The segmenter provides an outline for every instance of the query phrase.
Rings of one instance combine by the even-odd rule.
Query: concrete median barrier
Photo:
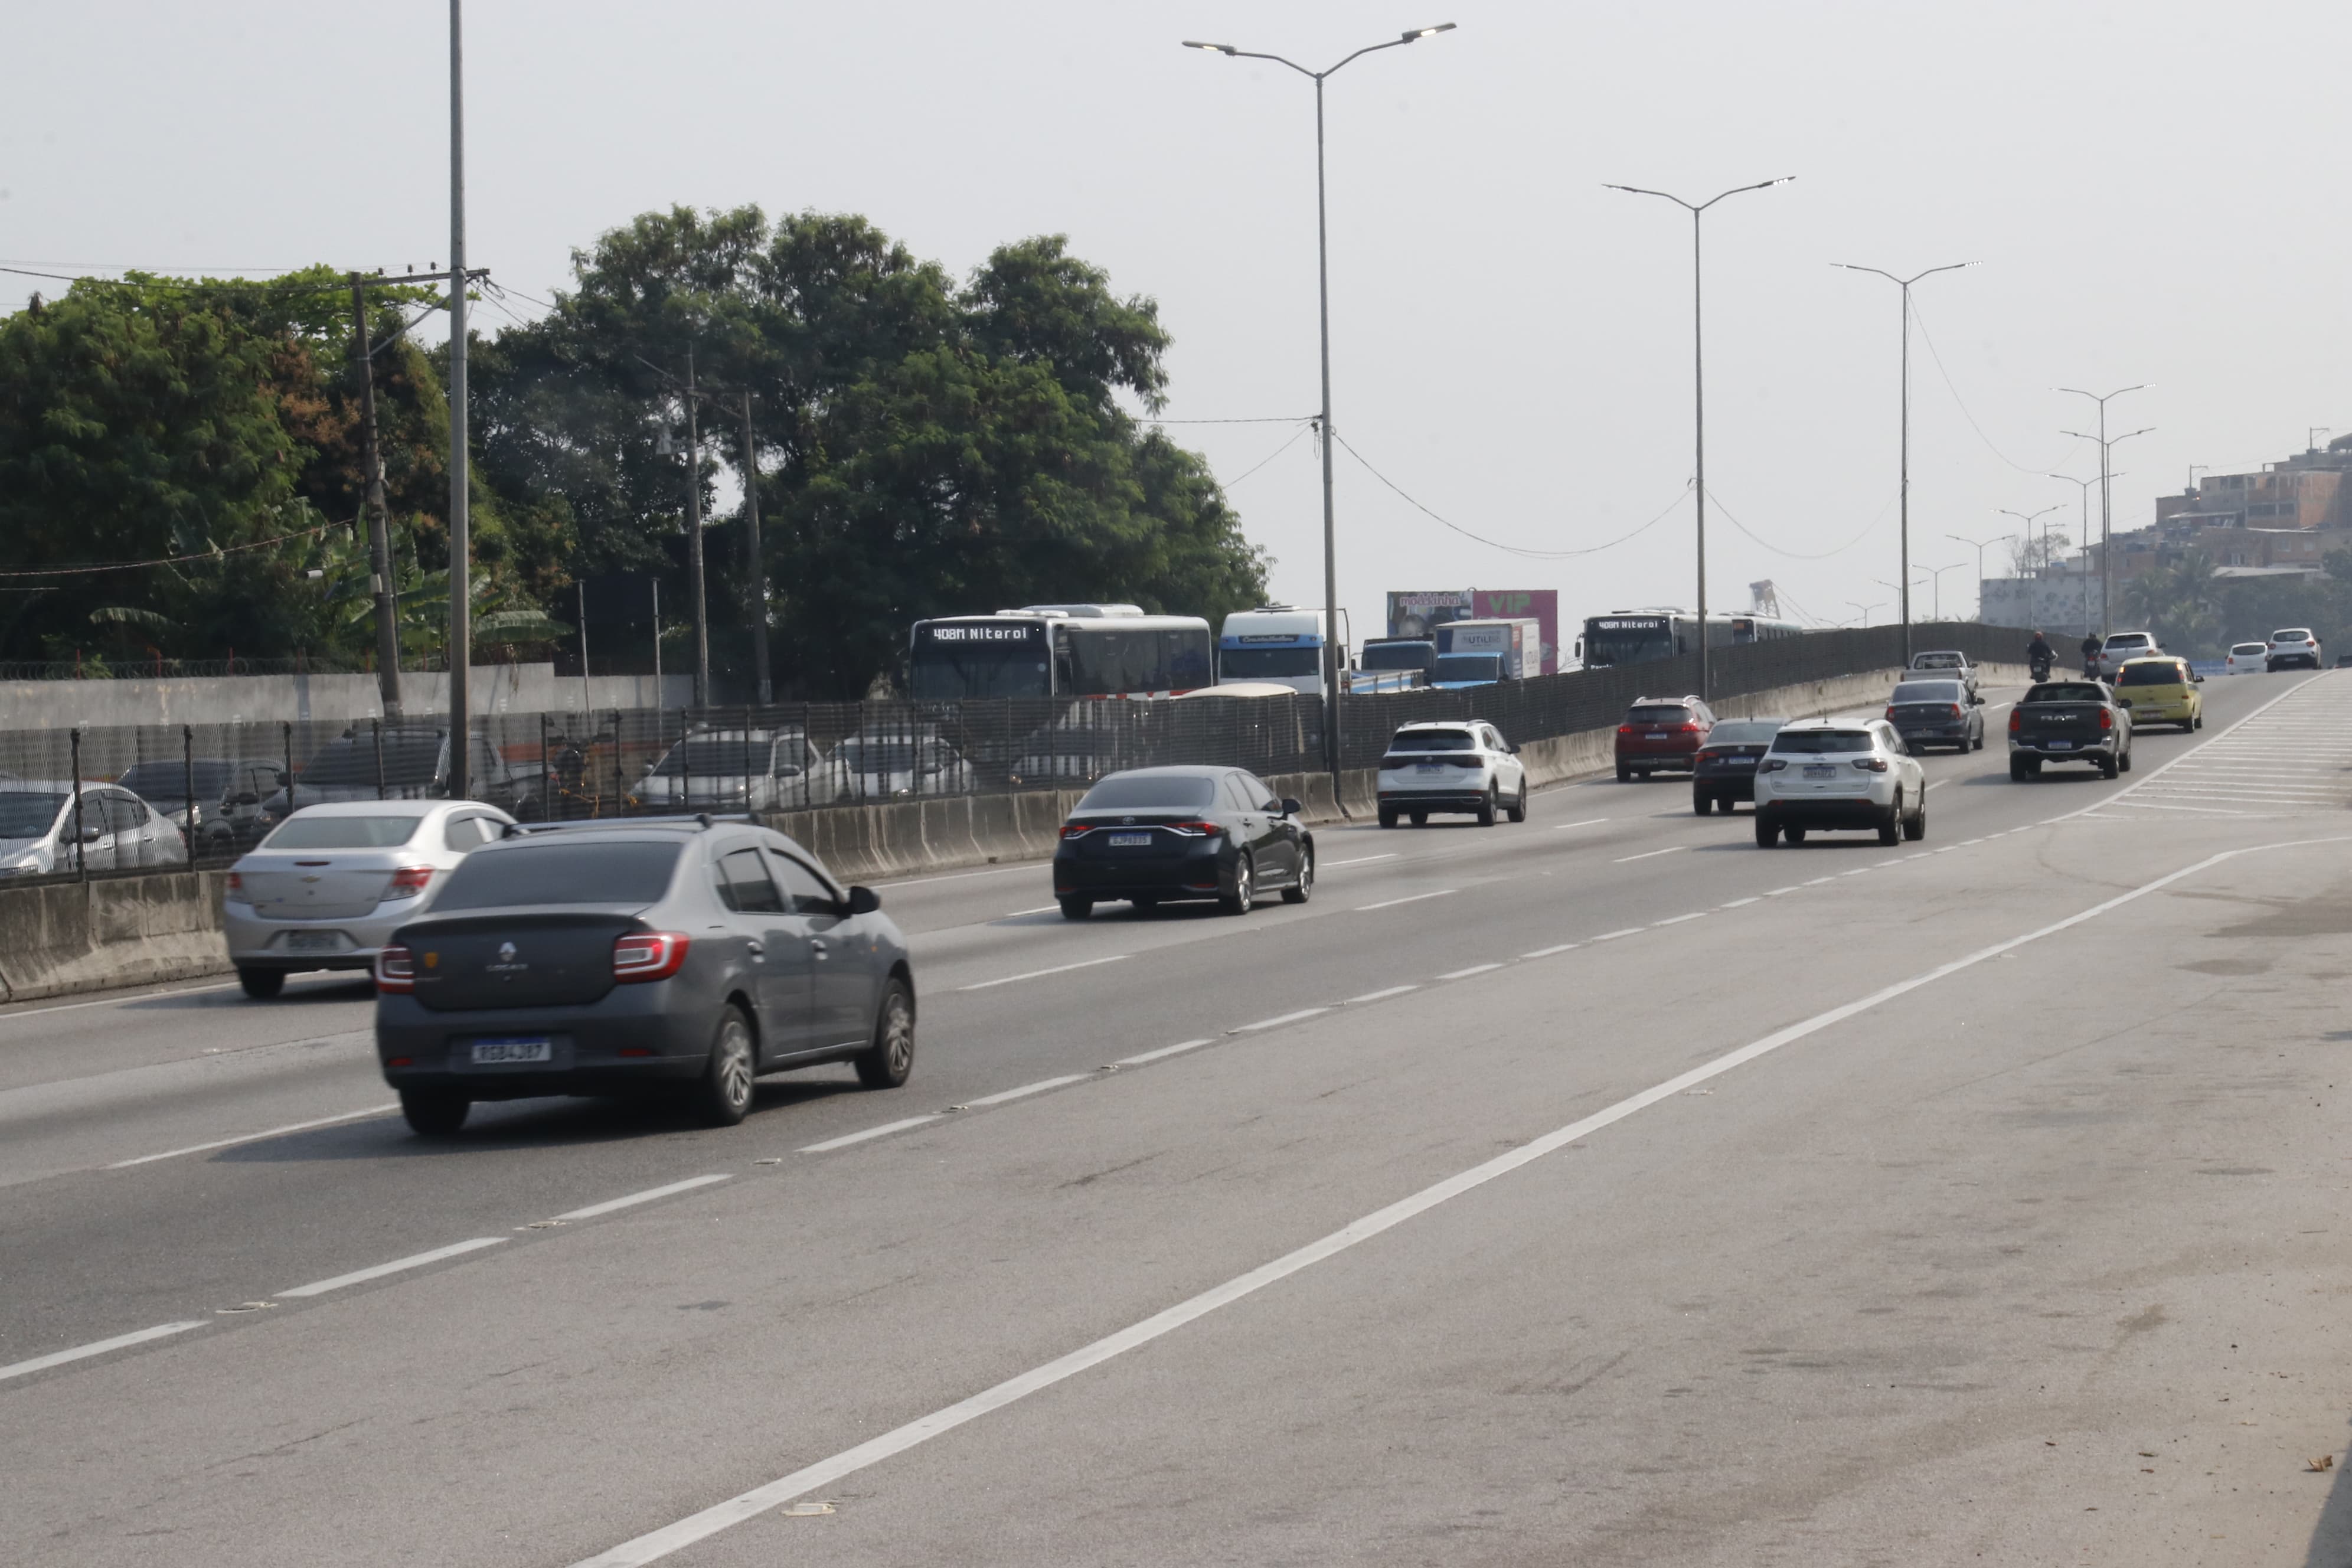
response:
[[[0,998],[18,1001],[226,973],[229,970],[219,921],[226,875],[216,870],[96,877],[87,883],[68,880],[0,889]]]

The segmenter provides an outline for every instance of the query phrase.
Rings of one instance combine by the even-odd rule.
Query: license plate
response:
[[[1807,764],[1803,770],[1804,776],[1809,779],[1829,779],[1836,776],[1836,767],[1832,764]]]
[[[287,945],[291,952],[339,952],[342,942],[338,934],[322,932],[294,932],[289,934]]]
[[[549,1062],[551,1058],[551,1042],[547,1037],[478,1039],[472,1043],[471,1059],[475,1065],[493,1065]]]
[[[1745,768],[1753,769],[1757,764],[1757,760],[1752,758],[1736,758],[1728,760],[1727,765],[1736,768]]]
[[[1112,833],[1108,841],[1112,847],[1148,847],[1153,840],[1151,834],[1145,832]]]
[[[1415,764],[1415,770],[1417,773],[1433,774],[1445,771],[1446,763],[1423,762]]]
[[[2073,750],[2077,742],[2071,740],[2045,740],[2044,744],[2046,749],[2056,751]]]

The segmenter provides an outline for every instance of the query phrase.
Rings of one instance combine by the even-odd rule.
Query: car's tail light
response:
[[[1164,830],[1186,837],[1214,837],[1223,831],[1220,826],[1210,822],[1193,821],[1151,825]]]
[[[1948,709],[1951,718],[1958,719],[1964,717],[1964,710],[1959,704],[1951,704]]]
[[[1677,733],[1695,734],[1700,732],[1700,726],[1694,722],[1685,722],[1674,726],[1674,732]]]
[[[1883,758],[1874,756],[1855,760],[1853,764],[1857,770],[1876,773],[1885,773],[1889,763]]]
[[[1789,765],[1785,759],[1769,756],[1759,763],[1758,770],[1759,773],[1784,770]]]
[[[675,975],[684,964],[690,944],[689,935],[677,932],[651,932],[623,935],[615,940],[613,952],[614,976],[617,983],[639,983],[663,980]]]
[[[386,900],[408,899],[417,896],[425,890],[434,873],[431,867],[401,867],[394,871],[383,896]]]
[[[230,901],[250,903],[250,896],[244,888],[241,874],[231,870],[226,877],[226,898]]]
[[[1060,837],[1066,840],[1081,837],[1093,830],[1091,825],[1065,824],[1060,830]]]
[[[398,945],[387,945],[377,952],[373,978],[380,993],[410,994],[414,989],[413,956],[408,947]]]
[[[1629,724],[1619,726],[1617,733],[1622,736],[1631,735],[1635,732],[1633,726]]]
[[[2112,730],[2114,726],[2114,718],[2111,710],[2104,707],[2100,710],[2099,721],[2101,730]]]
[[[2008,726],[2010,732],[2013,734],[2021,732],[2021,709],[2013,708],[2011,713]]]

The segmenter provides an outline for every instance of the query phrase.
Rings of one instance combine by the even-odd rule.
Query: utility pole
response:
[[[694,704],[699,709],[709,705],[709,671],[703,531],[699,498],[698,432],[693,351],[688,348],[686,407],[688,428],[688,546],[695,649]]]
[[[575,584],[578,594],[579,642],[583,670],[583,714],[593,708],[589,660],[588,621],[586,607],[584,580]]]
[[[2100,447],[2102,514],[2100,538],[2102,599],[2100,606],[2100,633],[2102,640],[2112,632],[2112,595],[2113,579],[2111,537],[2111,473],[2109,468],[2110,447],[2116,443],[2149,431],[2151,426],[2111,438],[2106,435],[2106,405],[2112,397],[2145,388],[2144,384],[2101,395],[2068,388],[2059,390],[2091,398],[2099,409],[2098,432],[2095,437],[2070,431],[2062,432],[2079,439],[2095,440]]]
[[[471,640],[468,443],[462,58],[462,0],[449,0],[450,184],[451,221],[449,405],[450,408],[449,467],[450,470],[449,535],[450,579],[448,692],[450,762],[448,794],[452,799],[469,796],[468,743],[470,732],[469,670]]]
[[[363,284],[358,272],[349,273],[354,323],[354,348],[361,381],[365,479],[365,504],[369,524],[371,585],[375,609],[380,696],[384,716],[394,721],[403,716],[395,600],[391,563],[387,506],[380,454],[377,416],[373,382],[373,351],[365,310]]]
[[[768,599],[762,552],[757,491],[759,475],[750,392],[741,393],[740,409],[743,446],[742,473],[745,490],[750,608],[756,700],[763,708],[772,701],[768,641]]]
[[[663,706],[661,699],[662,684],[661,634],[658,577],[650,579],[653,635],[653,649],[655,689],[655,708]]]

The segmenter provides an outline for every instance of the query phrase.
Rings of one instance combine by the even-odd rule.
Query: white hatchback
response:
[[[231,868],[226,879],[224,925],[229,958],[247,994],[260,1000],[278,995],[288,974],[299,971],[369,969],[395,928],[421,913],[452,868],[474,847],[502,837],[513,819],[496,807],[467,800],[392,799],[317,805],[297,810]]]
[[[1881,844],[1922,840],[1926,835],[1927,784],[1923,769],[1892,725],[1882,720],[1808,720],[1782,727],[1758,768],[1754,784],[1757,845],[1772,848],[1784,835],[1790,845],[1801,844],[1812,829],[1875,829]]]
[[[2266,670],[2270,644],[2257,641],[2232,645],[2229,650],[2224,673],[2231,676],[2252,673],[2261,673]]]

